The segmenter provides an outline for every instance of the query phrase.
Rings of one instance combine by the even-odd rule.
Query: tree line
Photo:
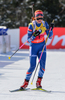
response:
[[[43,12],[44,16],[44,20],[48,22],[50,24],[53,19],[55,20],[55,26],[58,27],[65,27],[65,1],[63,0],[5,0],[7,1],[3,0],[0,0],[0,26],[7,26],[9,28],[19,28],[21,26],[28,26],[28,25],[31,21],[31,17],[34,16],[34,11],[38,9],[41,9]]]

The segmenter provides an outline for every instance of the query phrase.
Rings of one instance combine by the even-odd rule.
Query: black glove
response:
[[[54,23],[52,23],[51,22],[50,27],[52,27],[53,30],[54,26]]]
[[[33,36],[37,37],[35,36],[41,35],[39,34],[43,31],[40,29],[38,31],[36,30],[33,35]]]

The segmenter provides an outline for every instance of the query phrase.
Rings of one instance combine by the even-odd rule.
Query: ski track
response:
[[[26,72],[29,67],[29,50],[23,50],[25,49],[21,50],[19,50],[9,61],[8,57],[12,55],[15,51],[10,52],[5,54],[0,54],[0,100],[65,100],[65,50],[47,50],[47,54],[46,67],[45,73],[42,81],[42,87],[47,90],[51,90],[53,92],[49,93],[38,91],[23,91],[11,93],[10,94],[9,90],[13,90],[19,88],[23,83],[26,73]],[[39,66],[33,82],[33,85],[31,85],[31,81],[33,76],[33,74],[30,80],[28,88],[35,88],[36,86],[36,82],[39,68]],[[37,61],[38,63],[38,58]]]

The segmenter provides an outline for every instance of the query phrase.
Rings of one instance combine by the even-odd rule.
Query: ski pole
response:
[[[25,43],[22,44],[13,54],[9,57],[7,58],[11,59],[12,56],[20,49],[27,43],[27,39],[25,42]],[[30,36],[32,37],[34,35]],[[38,30],[37,29],[37,31],[38,31]],[[30,38],[30,39],[31,39],[31,38]]]
[[[21,45],[10,57],[7,58],[11,59],[12,56],[20,49],[27,43],[27,39],[26,42]]]
[[[11,59],[12,56],[20,49],[27,43],[27,39],[25,42],[25,43],[22,44],[13,54],[9,57],[7,58]],[[30,36],[32,37],[34,35]],[[37,31],[38,31],[38,30],[37,29]],[[31,38],[30,38],[30,39],[31,39]]]
[[[43,47],[39,60],[36,68],[32,79],[31,86],[33,83],[33,82],[37,69],[42,56],[43,52],[47,42],[49,35],[50,32],[52,28],[51,26],[47,37],[47,38],[45,42],[45,45]]]
[[[21,45],[10,57],[7,58],[11,59],[12,56],[20,49],[27,43],[27,39],[26,42]]]

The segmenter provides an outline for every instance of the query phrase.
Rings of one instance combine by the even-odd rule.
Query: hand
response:
[[[54,23],[51,23],[50,27],[52,27],[51,31],[54,27]]]
[[[32,43],[31,40],[32,42],[31,38],[28,38],[28,42],[31,44],[29,44],[31,47]]]
[[[35,39],[35,36],[33,36],[31,37],[32,41]]]
[[[28,38],[28,43],[29,41],[31,47],[32,43],[31,41],[32,41],[36,38],[33,36],[30,38]]]
[[[28,38],[28,41],[29,43],[35,39],[35,36],[30,37],[32,38]]]

